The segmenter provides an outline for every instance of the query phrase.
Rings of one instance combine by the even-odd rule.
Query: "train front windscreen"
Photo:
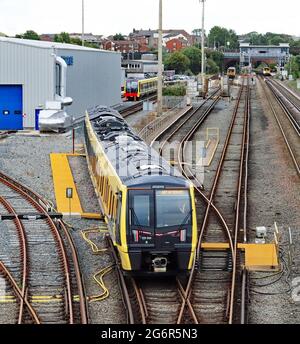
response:
[[[135,245],[154,245],[156,249],[161,249],[172,248],[176,244],[184,244],[191,243],[192,235],[192,213],[191,200],[189,190],[137,190],[129,192],[129,232],[130,242]]]
[[[126,85],[126,92],[131,94],[139,92],[138,91],[138,81],[136,80],[127,80]]]

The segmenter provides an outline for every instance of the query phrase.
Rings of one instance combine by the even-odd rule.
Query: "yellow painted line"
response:
[[[82,214],[83,210],[80,201],[74,181],[71,169],[69,164],[68,159],[66,154],[62,154],[52,153],[50,156],[54,187],[56,199],[57,208],[58,212],[67,214],[70,213],[70,202],[71,204],[71,214]],[[66,188],[73,188],[73,199],[69,200],[66,196]]]
[[[219,143],[219,141],[217,141],[214,148],[212,153],[211,156],[210,160],[209,160],[207,165],[206,167],[210,166],[217,150]]]
[[[210,138],[207,142],[206,146],[205,147],[207,150],[210,144],[211,144],[211,140]]]

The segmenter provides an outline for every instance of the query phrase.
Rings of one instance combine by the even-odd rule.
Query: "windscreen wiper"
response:
[[[185,225],[188,225],[186,223],[190,216],[191,214],[192,216],[193,210],[190,210],[188,214],[186,216],[182,223],[179,227],[179,229],[183,229],[181,228]]]
[[[137,226],[142,228],[142,227],[140,223],[137,215],[136,214],[135,210],[131,207],[129,210],[130,210],[130,211],[133,215],[136,220]],[[131,222],[131,219],[130,220]]]

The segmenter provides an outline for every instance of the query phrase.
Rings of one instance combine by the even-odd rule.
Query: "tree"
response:
[[[118,41],[120,41],[125,40],[124,36],[120,33],[118,33],[113,36],[113,40]]]
[[[218,66],[219,70],[222,70],[224,65],[224,54],[221,52],[213,50],[206,50],[206,54],[207,58],[213,60],[216,64]]]
[[[280,36],[278,35],[273,37],[272,37],[269,42],[272,45],[279,45],[280,43],[284,43],[287,41],[285,40]]]
[[[219,72],[219,68],[215,62],[211,59],[207,59],[207,73],[210,74],[215,74]]]
[[[293,75],[294,78],[296,79],[300,77],[300,56],[292,56],[289,63],[286,66],[286,70]]]
[[[230,29],[228,32],[229,34],[229,38],[228,42],[230,43],[230,49],[238,49],[239,47],[239,40],[238,36],[234,30]]]
[[[198,75],[201,69],[201,51],[199,48],[195,47],[188,47],[183,50],[182,53],[189,59],[190,63],[189,67],[193,74]]]
[[[291,40],[290,43],[290,53],[293,55],[299,55],[300,53],[300,40]]]
[[[217,26],[214,26],[210,31],[208,37],[209,43],[209,47],[213,47],[222,48],[228,47],[227,46],[228,41],[230,49],[237,49],[239,46],[238,37],[234,30],[228,30],[225,28]]]
[[[33,40],[40,40],[40,36],[34,31],[33,30],[29,30],[27,31],[23,34],[19,34],[14,37],[18,38]]]
[[[71,39],[69,34],[65,32],[61,32],[60,34],[56,35],[55,34],[54,40],[55,42],[66,43],[71,43]]]
[[[249,43],[253,45],[261,45],[268,44],[267,38],[263,35],[256,32],[252,32],[248,34],[247,33],[245,40],[245,42]]]
[[[165,60],[164,63],[166,69],[169,70],[175,70],[177,74],[183,73],[189,68],[190,62],[189,58],[187,56],[180,52],[175,52],[173,53],[168,55]]]
[[[90,48],[96,49],[100,49],[99,45],[97,43],[93,43],[85,42],[84,46]]]
[[[79,38],[71,38],[71,44],[82,46],[82,40]]]

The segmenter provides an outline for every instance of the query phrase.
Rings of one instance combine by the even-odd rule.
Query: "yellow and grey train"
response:
[[[234,67],[229,67],[227,70],[227,75],[229,78],[230,79],[235,79],[236,75],[236,68]]]
[[[271,76],[272,75],[271,72],[271,68],[269,67],[264,67],[263,70],[263,75],[266,76]]]
[[[191,270],[195,257],[197,241],[197,225],[194,188],[176,169],[168,164],[156,151],[149,147],[137,136],[132,131],[118,112],[112,109],[99,106],[87,111],[84,129],[86,154],[91,177],[113,242],[119,254],[121,265],[124,273],[139,274],[176,274],[187,273]]]

